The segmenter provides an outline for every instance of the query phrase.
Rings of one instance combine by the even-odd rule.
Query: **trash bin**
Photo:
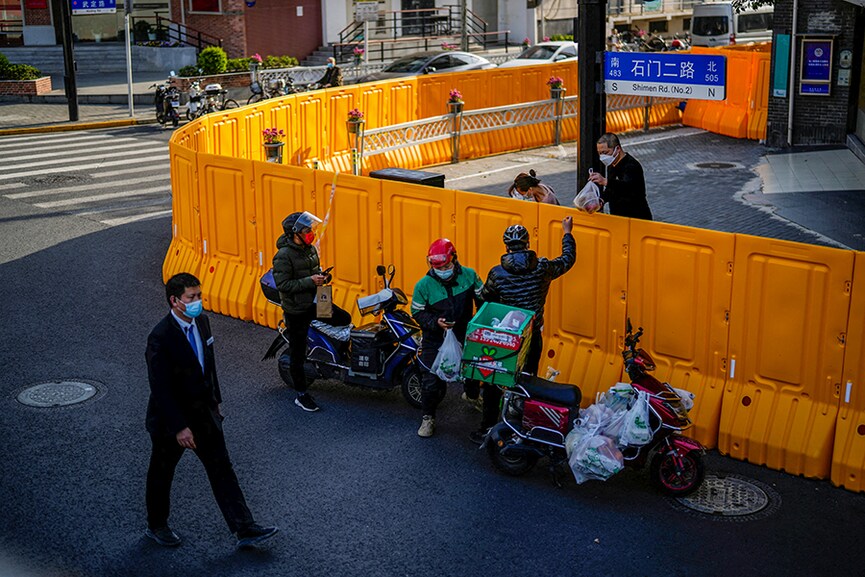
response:
[[[444,188],[445,176],[442,174],[430,172],[397,168],[387,168],[369,172],[369,176],[375,178],[412,183],[435,187]]]

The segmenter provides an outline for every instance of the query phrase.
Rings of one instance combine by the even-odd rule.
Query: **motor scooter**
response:
[[[180,93],[177,87],[172,84],[170,78],[164,82],[151,85],[150,88],[155,88],[154,101],[157,121],[161,124],[165,124],[170,121],[174,127],[178,126],[180,117],[178,110],[180,103]]]
[[[403,290],[391,286],[396,268],[391,264],[387,269],[379,264],[375,272],[384,280],[384,289],[375,294],[357,299],[357,306],[362,316],[377,315],[378,320],[358,327],[334,327],[317,320],[312,322],[307,335],[307,355],[304,369],[308,384],[319,378],[340,380],[346,384],[373,389],[390,389],[398,385],[406,401],[416,408],[420,408],[421,374],[417,356],[420,343],[420,328],[406,311],[400,308],[409,302]],[[261,288],[266,299],[273,304],[279,305],[280,299],[271,270],[261,278]],[[280,320],[277,335],[263,359],[273,358],[280,349],[288,343],[288,332],[283,320]],[[291,360],[286,350],[279,357],[278,365],[281,378],[291,386],[293,382],[290,373]]]
[[[504,473],[515,476],[522,475],[534,467],[539,458],[546,456],[550,459],[552,467],[567,462],[565,440],[580,414],[581,391],[576,385],[556,383],[521,373],[513,387],[503,387],[502,421],[490,429],[484,442],[494,466]],[[679,496],[690,494],[699,488],[705,476],[703,457],[705,451],[700,442],[679,434],[692,426],[682,399],[668,383],[662,383],[648,373],[656,367],[649,354],[638,346],[643,329],[634,332],[628,318],[622,354],[625,368],[634,390],[645,392],[648,397],[649,428],[652,434],[650,442],[641,446],[629,446],[622,449],[625,467],[642,468],[649,464],[651,481],[665,494]]]
[[[193,120],[201,115],[202,105],[202,92],[200,86],[200,80],[197,79],[192,81],[188,93],[189,100],[187,106],[186,116],[189,121]]]

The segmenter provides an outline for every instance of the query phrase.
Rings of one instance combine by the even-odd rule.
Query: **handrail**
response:
[[[161,34],[169,40],[182,44],[186,44],[194,46],[200,51],[204,48],[211,46],[222,46],[222,39],[202,31],[183,24],[155,13],[155,18],[157,34]],[[140,19],[149,19],[149,17],[137,17]]]

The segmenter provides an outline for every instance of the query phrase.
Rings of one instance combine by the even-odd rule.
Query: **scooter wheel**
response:
[[[504,473],[511,476],[520,476],[530,471],[535,465],[537,461],[537,456],[530,453],[508,454],[503,454],[503,451],[509,446],[515,444],[515,434],[509,429],[503,429],[500,438],[502,444],[488,440],[486,444],[488,454],[495,468]]]
[[[179,115],[174,114],[176,115],[173,116],[172,123],[173,127],[177,127],[179,124]]]
[[[696,451],[690,451],[677,459],[669,452],[655,454],[650,466],[651,478],[661,492],[669,496],[682,497],[692,493],[699,488],[705,478],[705,469],[702,455]]]
[[[401,392],[407,402],[413,407],[418,409],[422,408],[421,397],[421,373],[418,367],[413,364],[404,369],[400,377]]]

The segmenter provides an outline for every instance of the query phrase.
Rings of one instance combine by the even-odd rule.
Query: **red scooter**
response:
[[[495,467],[506,474],[517,476],[530,471],[541,457],[549,457],[553,466],[567,462],[565,439],[580,414],[581,391],[577,386],[552,382],[522,374],[513,387],[503,389],[502,421],[491,429],[485,441],[486,448]],[[660,382],[648,373],[656,367],[649,354],[638,346],[643,328],[634,333],[628,318],[622,354],[626,371],[635,390],[645,392],[648,397],[649,427],[653,436],[646,445],[622,448],[625,465],[636,468],[650,467],[651,479],[664,494],[679,496],[690,494],[699,488],[705,476],[703,457],[705,451],[700,443],[679,433],[692,426],[682,399],[669,384]]]

